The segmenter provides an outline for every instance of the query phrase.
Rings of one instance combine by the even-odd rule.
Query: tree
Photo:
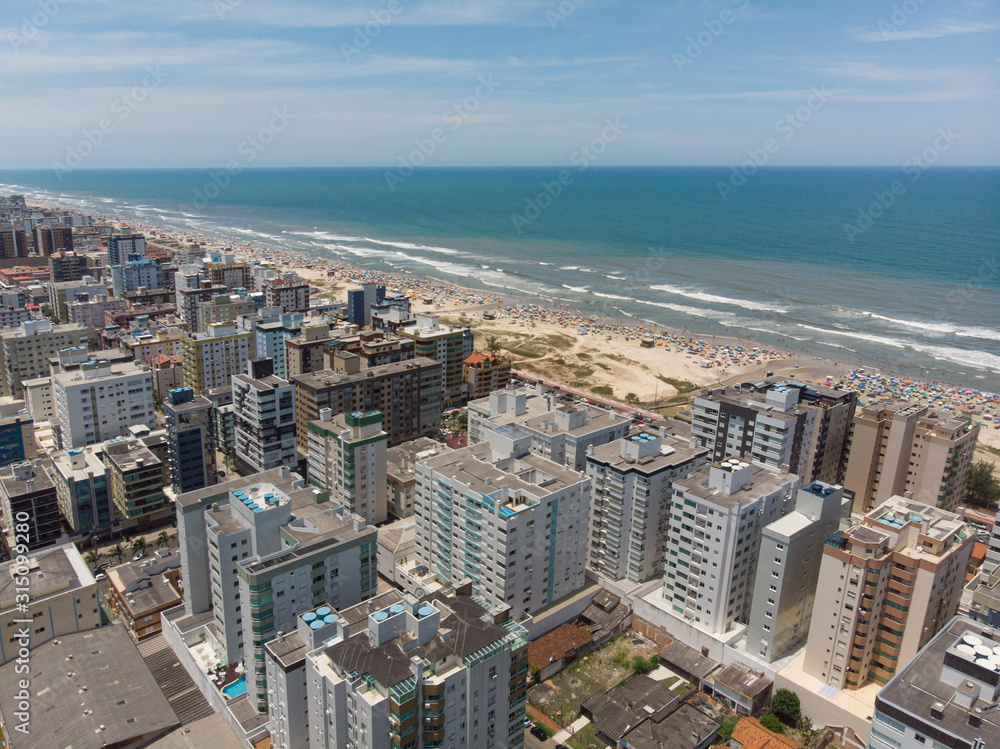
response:
[[[635,673],[640,674],[647,674],[652,672],[660,665],[658,656],[655,654],[647,658],[638,655],[633,657],[632,662],[632,668]]]
[[[731,737],[732,733],[740,719],[740,715],[730,715],[723,718],[719,734],[719,738],[723,743],[728,742]]]
[[[501,345],[499,341],[495,335],[491,335],[486,340],[486,350],[491,354],[495,355],[499,353],[501,349]]]
[[[777,716],[772,713],[767,713],[760,718],[759,721],[764,728],[776,733],[784,733],[784,726]]]
[[[800,716],[800,701],[796,693],[787,689],[778,689],[772,697],[770,705],[771,711],[785,724],[791,726],[796,725]]]
[[[155,545],[158,547],[169,547],[170,543],[174,537],[166,531],[161,531],[155,540]]]
[[[148,550],[148,544],[142,536],[139,536],[131,541],[131,550],[136,554],[144,552]]]
[[[107,551],[107,555],[110,557],[117,557],[119,564],[120,564],[127,553],[125,548],[122,543],[118,543]]]
[[[100,551],[91,550],[87,552],[84,558],[87,565],[95,569],[95,572],[100,559],[105,556]]]
[[[1000,479],[995,474],[995,465],[987,460],[981,460],[974,463],[970,471],[966,491],[967,500],[971,503],[992,510],[1000,500]]]

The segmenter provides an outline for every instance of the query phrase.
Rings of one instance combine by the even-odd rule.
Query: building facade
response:
[[[233,323],[207,325],[206,332],[186,335],[181,341],[181,354],[184,360],[185,385],[200,393],[207,389],[230,386],[233,376],[246,371],[247,362],[257,355],[252,334],[248,331],[239,331]]]
[[[163,402],[169,449],[169,467],[173,491],[178,494],[196,490],[215,484],[217,479],[216,448],[213,437],[214,406],[211,401],[186,387],[169,389]]]
[[[272,374],[270,359],[256,359],[248,362],[248,373],[233,375],[232,382],[235,441],[235,457],[237,468],[244,476],[283,466],[293,467],[297,464],[296,443],[296,421],[294,385]]]

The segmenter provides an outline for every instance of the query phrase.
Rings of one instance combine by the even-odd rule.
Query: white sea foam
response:
[[[961,337],[977,338],[987,340],[1000,341],[1000,331],[991,328],[979,326],[964,326],[946,322],[932,322],[901,319],[862,310],[845,310],[853,314],[884,321],[905,328],[913,328],[919,330],[946,335],[949,334]]]
[[[592,292],[594,296],[611,299],[618,300],[626,301],[630,301],[630,298],[618,295],[598,292]]]
[[[756,311],[766,311],[784,314],[789,311],[787,307],[749,300],[737,299],[715,295],[704,292],[666,284],[650,286],[651,289],[705,302],[737,306]]]
[[[452,255],[467,255],[461,251],[449,248],[423,245],[405,242],[385,241],[364,237],[361,241],[408,250],[433,252],[441,254]]]
[[[578,287],[565,284],[562,284],[562,287],[567,289],[573,291],[580,293],[585,293],[589,291],[589,287],[585,286],[580,286]]]

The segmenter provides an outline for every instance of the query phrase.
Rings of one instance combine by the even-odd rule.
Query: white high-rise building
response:
[[[76,369],[54,373],[52,377],[55,412],[53,431],[61,450],[99,443],[117,437],[127,436],[131,426],[142,425],[152,429],[156,424],[151,374],[149,370],[134,363],[111,363],[107,361],[85,361]]]
[[[88,348],[87,329],[75,324],[54,325],[47,319],[24,321],[19,329],[0,332],[0,394],[19,398],[23,397],[23,382],[50,374],[49,359],[56,356],[60,350],[75,347]]]
[[[796,476],[758,467],[734,459],[709,465],[674,483],[674,496],[671,516],[663,595],[676,615],[693,621],[712,634],[728,633],[735,624],[747,622],[750,612],[763,527],[792,511],[795,505]]]
[[[242,662],[247,669],[248,698],[252,707],[263,714],[268,710],[263,645],[281,632],[293,631],[297,615],[325,602],[335,607],[350,607],[377,594],[377,532],[358,517],[345,513],[340,506],[324,500],[296,474],[284,467],[179,495],[177,499],[178,534],[181,552],[186,614],[191,615],[211,611],[214,626],[209,644],[218,660],[230,665]]]
[[[329,625],[337,634],[306,657],[310,749],[390,749],[394,747],[440,747],[444,749],[519,749],[524,743],[523,711],[528,663],[524,630],[509,620],[502,619],[465,595],[436,595],[420,600],[410,598],[370,612],[367,607],[343,612]]]
[[[507,389],[492,392],[488,397],[468,403],[468,438],[470,444],[488,441],[492,432],[512,424],[516,425],[531,437],[530,452],[582,472],[585,468],[588,448],[601,446],[623,438],[628,431],[629,421],[613,410],[568,402],[559,398],[554,394],[522,389]]]
[[[308,482],[330,492],[331,500],[341,503],[347,510],[364,518],[371,525],[384,523],[388,518],[387,487],[387,451],[388,435],[382,428],[382,418],[379,412],[332,415],[332,409],[320,410],[320,419],[311,421],[308,426]]]
[[[471,579],[475,593],[492,604],[509,605],[512,615],[519,620],[584,587],[586,555],[578,552],[586,546],[592,480],[572,470],[528,452],[531,437],[511,427],[503,434],[494,435],[492,443],[479,444],[420,461],[416,467],[416,559],[445,583]]]
[[[673,481],[684,478],[707,462],[707,448],[692,447],[689,439],[670,436],[663,430],[658,434],[645,432],[588,450],[586,473],[593,480],[586,566],[600,575],[612,580],[627,579],[639,583],[662,575],[667,547],[670,511],[673,500]]]

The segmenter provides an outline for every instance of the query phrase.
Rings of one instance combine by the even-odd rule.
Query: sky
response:
[[[736,165],[750,158],[769,165],[902,165],[933,151],[936,164],[1000,165],[1000,6],[987,0],[688,1],[654,0],[176,0],[4,0],[0,14],[0,168],[53,168],[60,163],[90,168],[255,166],[558,165],[580,158],[597,165]]]

